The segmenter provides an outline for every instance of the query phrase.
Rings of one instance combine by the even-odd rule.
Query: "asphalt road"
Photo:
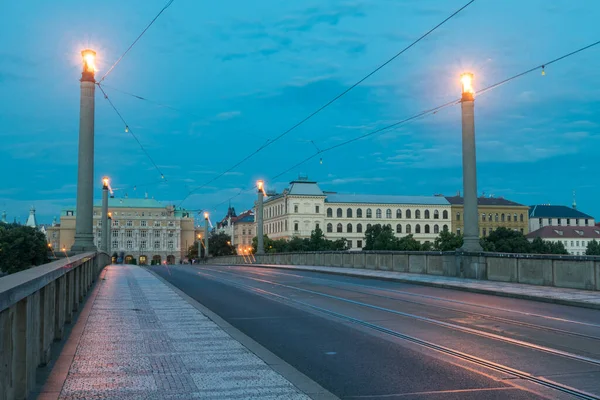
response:
[[[279,270],[257,267],[187,266],[156,266],[151,269],[306,375],[339,397],[350,399],[459,399],[600,398],[600,311],[392,282],[299,271]]]

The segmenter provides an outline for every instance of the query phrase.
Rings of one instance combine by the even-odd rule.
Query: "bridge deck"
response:
[[[154,399],[270,398],[307,399],[306,395],[232,337],[155,276],[140,267],[130,266],[109,266],[105,270],[98,286],[90,298],[76,326],[40,395],[41,399],[131,399],[135,398]]]

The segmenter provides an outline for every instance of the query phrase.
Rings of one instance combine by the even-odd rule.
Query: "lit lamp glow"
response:
[[[105,176],[106,177],[103,177],[102,181],[103,185],[104,186],[102,187],[107,189],[109,185],[109,178]]]
[[[209,213],[207,212],[205,212],[204,215],[205,220],[207,220],[209,216]]]
[[[463,73],[461,76],[462,90],[463,100],[465,100],[465,98],[472,99],[473,99],[474,95],[473,80],[473,74],[471,73]]]
[[[264,188],[264,181],[262,180],[258,180],[257,183],[257,187],[259,192],[263,192]]]
[[[86,72],[91,73],[93,74],[96,70],[95,62],[96,56],[96,52],[90,49],[86,49],[81,52],[83,61],[83,71]]]

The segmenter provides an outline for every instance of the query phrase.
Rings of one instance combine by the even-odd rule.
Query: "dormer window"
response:
[[[561,230],[554,230],[554,233],[555,231],[558,235],[562,236],[563,235],[563,231]]]
[[[575,231],[578,235],[583,236],[584,232],[579,230],[575,230]]]

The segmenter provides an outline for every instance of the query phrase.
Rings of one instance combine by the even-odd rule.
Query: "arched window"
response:
[[[416,210],[415,213],[415,219],[420,219],[421,217],[421,215],[420,210]]]
[[[424,229],[424,233],[428,234],[429,232],[430,234],[430,226],[427,224],[425,224]]]
[[[507,214],[507,221],[510,222],[511,222],[511,215],[509,214]]]
[[[366,211],[366,218],[372,218],[372,211],[369,207]],[[516,217],[516,214],[515,215]]]
[[[446,210],[444,210],[442,214],[442,218],[444,219],[448,219],[448,211]]]
[[[358,223],[360,224],[357,224],[356,228],[356,232],[358,233],[362,233],[362,224]]]
[[[343,231],[343,227],[341,223],[338,223],[337,226],[337,231],[338,233],[342,233]]]
[[[434,219],[439,219],[439,212],[438,210],[434,210]]]
[[[436,223],[434,226],[434,234],[439,234],[439,227]]]
[[[514,216],[514,220],[512,221],[517,222],[517,215],[515,212]]]
[[[348,208],[347,211],[347,218],[351,218],[353,217],[353,213],[351,208]]]
[[[498,222],[499,220],[499,216],[497,212],[495,215],[495,222]]]
[[[415,233],[419,234],[420,232],[421,234],[421,228],[419,224],[416,224],[415,229]]]
[[[373,226],[371,224],[367,224],[366,229],[367,227],[367,230],[371,228]]]
[[[443,227],[443,231],[447,232],[448,230],[448,225],[445,224]]]
[[[352,233],[353,231],[353,227],[351,223],[348,223],[347,226],[347,231],[348,233]]]
[[[488,221],[491,222],[493,221],[493,215],[490,213],[488,216]]]
[[[521,213],[520,216],[520,222],[524,222],[524,214]],[[523,231],[522,229],[521,231]]]
[[[482,212],[481,217],[482,222],[485,222],[486,220],[486,215],[487,214],[483,213]]]
[[[328,223],[327,226],[327,231],[328,233],[332,233],[333,231],[333,227],[331,223]]]
[[[387,209],[386,212],[386,217],[387,219],[391,219],[392,217],[392,213],[391,209]]]
[[[461,212],[457,212],[456,215],[456,220],[459,221],[460,221],[461,214],[459,213]]]
[[[343,216],[343,212],[341,208],[338,208],[336,212],[338,218],[342,218]]]
[[[327,217],[331,218],[333,214],[332,212],[332,208],[328,208],[327,211]]]
[[[411,233],[411,226],[412,225],[408,224],[406,226],[406,233],[409,234]]]
[[[407,209],[405,215],[406,213],[406,219],[411,219],[411,210],[409,209]]]
[[[397,219],[401,219],[402,217],[402,211],[399,209],[397,209],[396,212],[396,217]]]
[[[505,215],[503,212],[501,215],[501,222],[505,222]]]
[[[363,209],[359,208],[356,210],[356,214],[357,218],[362,218],[362,210]]]
[[[401,224],[397,224],[396,227],[396,233],[402,233],[402,226]]]
[[[425,210],[424,214],[424,218],[426,219],[430,219],[430,212],[429,210]]]
[[[376,212],[376,218],[381,219],[382,217],[382,211],[381,209],[377,209]]]

